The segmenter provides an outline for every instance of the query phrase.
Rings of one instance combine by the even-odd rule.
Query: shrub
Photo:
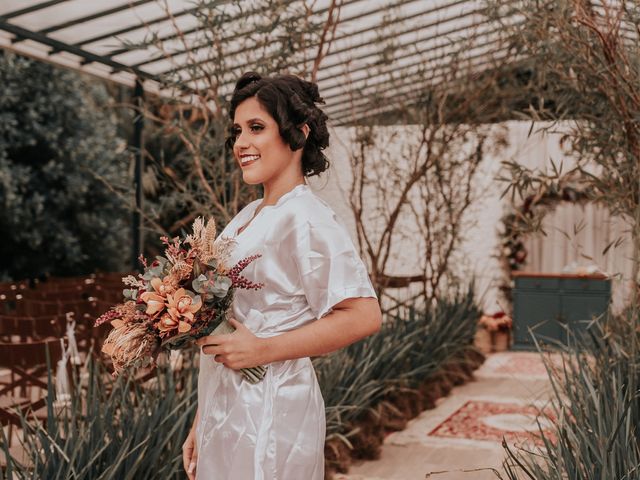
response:
[[[0,277],[16,279],[50,274],[65,275],[87,273],[96,270],[122,270],[129,255],[129,232],[128,219],[123,203],[98,177],[103,178],[127,197],[131,189],[125,153],[126,144],[116,133],[117,119],[108,111],[110,99],[103,85],[82,79],[79,75],[8,53],[0,53],[0,178],[0,236],[0,257],[4,259],[0,272]]]
[[[326,407],[327,436],[347,436],[350,424],[384,397],[387,393],[399,388],[409,387],[414,389],[440,371],[447,362],[452,360],[471,346],[480,312],[474,301],[473,282],[467,291],[459,291],[449,299],[440,300],[435,308],[426,312],[412,310],[407,318],[399,316],[387,318],[380,332],[328,356],[316,358],[314,362]]]
[[[630,480],[640,478],[640,329],[639,306],[629,307],[621,316],[604,315],[590,324],[587,334],[573,339],[563,355],[562,369],[556,370],[546,361],[554,393],[551,403],[551,413],[556,418],[550,431],[540,430],[542,448],[535,450],[513,449],[505,444],[508,456],[504,463],[504,477],[510,480],[529,479],[533,480],[604,479]]]
[[[71,399],[71,405],[60,413],[54,410],[53,382],[49,374],[48,412],[46,425],[37,424],[28,414],[21,415],[25,435],[23,445],[31,465],[23,465],[15,461],[8,462],[7,479],[62,479],[134,478],[139,479],[182,478],[182,445],[192,424],[196,406],[197,369],[191,367],[183,369],[178,376],[167,366],[160,366],[151,381],[142,384],[126,374],[112,380],[106,365],[89,356],[83,388],[77,388]],[[80,377],[76,375],[73,384],[80,385]],[[9,459],[9,452],[5,448],[5,454]]]

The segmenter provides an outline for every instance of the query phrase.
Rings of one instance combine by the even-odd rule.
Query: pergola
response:
[[[305,4],[312,5],[311,15],[318,21],[338,20],[330,45],[315,79],[326,102],[325,110],[334,126],[351,124],[353,120],[373,115],[382,116],[400,100],[406,104],[443,79],[437,65],[445,65],[451,55],[461,55],[469,65],[480,70],[491,67],[491,59],[507,54],[497,48],[500,26],[488,19],[484,0],[356,0],[316,0]],[[134,103],[141,101],[145,92],[162,96],[171,94],[162,79],[163,75],[184,70],[187,59],[197,58],[199,62],[206,62],[206,45],[195,43],[186,50],[190,35],[198,33],[198,4],[188,0],[112,0],[105,2],[78,0],[4,0],[0,5],[0,48],[132,87]],[[242,27],[251,15],[261,15],[261,10],[252,1],[240,2],[243,10],[236,9],[239,3],[229,0],[211,0],[206,6],[229,10],[228,30],[235,33],[226,36],[225,48],[233,48],[234,35],[242,34]],[[161,51],[151,45],[146,48],[127,49],[126,44],[139,43],[151,34],[170,45],[177,37],[176,26],[184,37],[169,51]],[[133,265],[142,247],[141,216],[135,212]],[[138,153],[136,161],[136,195],[138,207],[142,206],[142,185],[143,157]],[[229,74],[229,82],[221,86],[221,92],[231,93],[234,79],[252,66],[245,63],[233,67]],[[142,151],[142,118],[137,118],[132,145]],[[185,93],[196,92],[204,86],[197,79],[187,78],[182,87]],[[385,21],[382,33],[379,28],[384,15],[391,7],[396,15]],[[310,45],[308,54],[313,57],[322,46]],[[378,98],[373,105],[368,94],[375,91]],[[429,75],[424,74],[425,60],[430,62]],[[300,3],[302,0],[281,0],[286,4]],[[394,45],[391,53],[384,51],[390,42]],[[386,63],[380,66],[380,57],[385,55]],[[470,48],[466,41],[471,39],[473,43]]]
[[[339,22],[329,50],[325,54],[316,80],[327,103],[325,110],[335,125],[347,124],[353,118],[372,114],[372,106],[366,102],[366,93],[374,89],[390,100],[375,111],[376,114],[393,107],[393,100],[402,97],[405,101],[441,79],[436,65],[445,63],[450,55],[463,53],[469,64],[479,68],[488,65],[487,54],[500,55],[495,50],[500,27],[485,16],[486,2],[481,0],[317,0],[306,4],[313,4],[311,15],[317,20],[326,22],[332,14]],[[167,43],[176,38],[175,26],[179,27],[186,40],[198,30],[197,5],[189,0],[111,0],[107,3],[81,0],[4,0],[0,5],[0,47],[28,56],[87,73],[129,86],[144,80],[144,90],[164,94],[160,77],[186,68],[185,59],[197,57],[208,45],[194,44],[188,51],[177,41],[173,51],[162,52],[151,46],[145,49],[127,49],[125,43],[138,42],[151,33]],[[251,15],[261,15],[260,9],[251,6],[254,2],[239,2],[247,5],[242,12],[235,12],[232,0],[212,0],[207,4],[218,8],[229,8],[229,31],[242,33],[242,27]],[[382,17],[391,7],[396,15],[385,23],[385,32],[379,30]],[[196,91],[203,86],[195,79],[187,79],[184,87]],[[230,73],[232,79],[252,66],[245,63]],[[384,92],[390,71],[400,78]],[[434,72],[426,76],[420,68],[427,59]],[[317,53],[318,45],[310,45],[308,55],[311,59]],[[232,48],[234,33],[226,37],[225,48]],[[394,43],[391,58],[385,51],[389,42]],[[382,55],[388,63],[382,68],[376,68]],[[230,92],[233,85],[231,81],[220,90]],[[287,5],[301,0],[282,0]],[[471,39],[471,48],[464,42]],[[199,61],[206,62],[206,56]]]

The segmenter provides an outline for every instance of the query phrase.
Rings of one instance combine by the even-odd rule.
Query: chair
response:
[[[43,287],[38,289],[30,290],[24,292],[22,298],[28,301],[34,300],[39,301],[52,301],[56,302],[61,300],[76,301],[85,300],[92,296],[95,296],[96,288],[94,285],[76,285],[76,286],[64,288],[48,287]]]
[[[37,300],[21,298],[16,303],[16,307],[13,311],[14,315],[27,316],[42,316],[64,314],[68,312],[74,312],[77,316],[87,313],[94,314],[96,309],[96,298],[92,297],[85,299],[67,299],[63,297],[54,300]]]
[[[62,349],[60,338],[51,338],[43,340],[24,342],[0,342],[0,367],[9,370],[0,380],[0,422],[3,427],[9,426],[9,442],[12,437],[12,426],[21,427],[20,416],[12,410],[32,410],[34,415],[42,421],[46,421],[47,386],[47,354],[49,358],[50,369],[55,372],[55,365],[62,356]]]
[[[0,286],[0,313],[7,313],[16,309],[16,304],[23,298],[23,293],[28,289],[28,285],[24,282],[12,283],[3,282]]]
[[[95,274],[96,281],[99,283],[106,281],[116,282],[117,283],[121,283],[121,279],[129,275],[135,275],[139,272],[126,271],[128,272],[99,272]]]
[[[0,341],[7,342],[27,342],[31,340],[40,340],[52,337],[62,337],[65,333],[66,328],[67,316],[60,314],[61,315],[39,316],[34,317],[28,316],[0,315]]]

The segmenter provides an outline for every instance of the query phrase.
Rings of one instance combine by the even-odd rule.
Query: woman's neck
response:
[[[280,178],[273,182],[263,184],[264,194],[261,206],[275,205],[280,197],[297,186],[306,183],[304,176],[300,175],[298,176],[293,176],[290,178]]]

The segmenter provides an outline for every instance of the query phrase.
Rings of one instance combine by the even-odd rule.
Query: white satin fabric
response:
[[[252,281],[266,283],[261,290],[236,290],[233,305],[233,315],[259,337],[268,337],[298,328],[323,316],[337,303],[350,297],[377,297],[366,270],[347,231],[328,204],[314,194],[307,184],[301,184],[284,194],[275,205],[264,207],[253,217],[262,199],[250,203],[236,215],[219,236],[234,237],[237,243],[229,264],[258,253],[262,255],[244,270],[243,275]],[[265,379],[253,386],[238,373],[214,361],[213,356],[201,353],[198,386],[199,421],[196,427],[198,454],[196,473],[197,480],[324,480],[325,413],[323,400],[312,363],[308,357],[268,364]],[[237,230],[250,221],[249,225],[238,235]]]

